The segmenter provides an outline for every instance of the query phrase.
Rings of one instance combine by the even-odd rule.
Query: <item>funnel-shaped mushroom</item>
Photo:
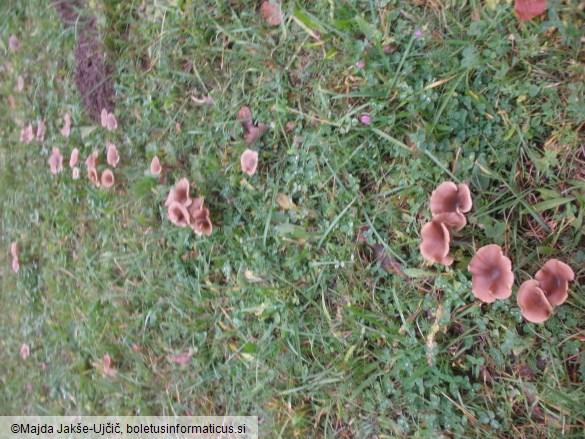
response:
[[[168,215],[171,222],[177,226],[184,227],[188,225],[190,221],[190,217],[186,207],[181,203],[176,201],[172,201],[168,208]]]
[[[18,250],[18,246],[16,242],[12,242],[10,248],[10,250],[12,258],[17,258],[18,256],[19,251]]]
[[[528,321],[536,323],[541,323],[547,320],[552,313],[552,307],[546,297],[537,280],[528,280],[521,285],[518,292],[517,301],[523,315]]]
[[[93,182],[95,185],[95,186],[99,188],[101,185],[98,173],[97,174],[97,170],[94,166],[93,168],[88,168],[88,170],[87,171],[89,180]]]
[[[19,50],[21,46],[21,42],[20,41],[15,35],[11,35],[9,38],[9,50],[14,53],[15,52]]]
[[[32,124],[28,124],[27,126],[23,125],[21,129],[20,137],[20,141],[28,144],[32,141],[34,137]]]
[[[258,152],[248,149],[246,149],[241,156],[240,162],[241,162],[242,171],[246,173],[251,177],[256,171],[257,166],[258,162]]]
[[[212,233],[212,224],[210,218],[210,214],[208,209],[203,206],[200,210],[196,211],[191,219],[191,226],[196,235],[200,236],[203,234],[209,237]]]
[[[565,302],[568,296],[568,282],[574,280],[574,272],[569,266],[561,261],[555,259],[551,259],[536,273],[535,278],[539,283],[541,289],[545,292],[548,302],[552,305],[560,305]]]
[[[204,197],[202,196],[193,199],[191,204],[188,208],[188,211],[192,219],[202,208],[203,210],[204,202]]]
[[[115,180],[113,172],[109,169],[107,169],[102,172],[101,179],[101,184],[104,188],[108,189],[112,187],[115,183]]]
[[[456,219],[453,215],[454,222],[453,226],[454,230],[460,230],[466,223],[465,217],[461,214],[471,210],[472,202],[469,187],[465,184],[456,185],[452,182],[444,182],[435,189],[432,194],[430,200],[430,209],[433,216],[446,213],[455,213],[460,218]]]
[[[62,165],[63,159],[63,157],[57,147],[53,147],[52,149],[52,153],[49,159],[50,171],[53,174],[57,174],[57,173],[62,171],[63,167]]]
[[[188,207],[192,201],[189,195],[189,182],[186,178],[182,178],[175,186],[170,192],[165,202],[165,207],[170,207],[171,203],[176,202],[181,203],[184,207]]]
[[[159,175],[161,173],[162,169],[159,159],[157,156],[154,156],[151,162],[150,166],[150,170],[151,174],[155,175]]]
[[[514,276],[512,270],[512,265],[510,259],[505,256],[500,246],[494,244],[481,247],[473,257],[467,269],[472,273],[472,290],[475,297],[486,303],[491,303],[498,299],[504,299],[509,297],[512,292],[512,286],[514,282]]]
[[[98,153],[97,151],[93,151],[87,158],[85,162],[88,171],[93,168],[94,170],[97,166]]]
[[[260,9],[260,13],[268,25],[272,26],[276,26],[280,24],[281,20],[280,7],[279,1],[274,1],[274,4],[271,3],[270,0],[265,0],[261,5]]]
[[[115,168],[119,162],[120,158],[116,147],[113,143],[109,142],[106,142],[107,154],[107,161],[111,166]]]
[[[104,107],[101,112],[101,125],[109,131],[115,130],[117,127],[117,121],[113,113],[109,113]]]
[[[453,259],[448,256],[450,240],[450,233],[447,227],[441,222],[434,220],[424,225],[421,231],[422,242],[420,246],[421,253],[428,261],[440,263],[448,266],[453,263]]]

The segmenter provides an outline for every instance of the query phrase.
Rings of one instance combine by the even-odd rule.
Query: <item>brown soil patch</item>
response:
[[[113,112],[115,105],[114,99],[115,95],[113,76],[113,68],[107,65],[104,58],[97,28],[96,19],[91,13],[83,0],[52,0],[53,5],[61,17],[63,24],[68,27],[75,27],[77,40],[75,51],[76,68],[75,73],[75,82],[88,115],[94,122],[99,122],[102,108],[106,108],[109,112]]]

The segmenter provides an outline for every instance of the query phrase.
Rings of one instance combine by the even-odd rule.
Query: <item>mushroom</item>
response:
[[[71,128],[71,120],[70,115],[71,114],[67,113],[64,116],[64,125],[62,129],[61,128],[61,133],[63,137],[69,137]]]
[[[12,259],[12,269],[14,273],[18,273],[19,272],[20,264],[18,257],[16,257]]]
[[[107,161],[111,166],[115,168],[119,162],[120,158],[116,146],[112,143],[108,141],[107,143],[106,141],[107,155]]]
[[[202,207],[200,210],[196,211],[191,219],[191,226],[196,235],[200,236],[203,234],[209,237],[212,233],[212,224],[210,218],[210,213],[208,208]]]
[[[568,296],[568,281],[574,281],[574,272],[568,265],[556,259],[551,259],[535,274],[535,278],[538,282],[541,290],[545,292],[546,298],[551,305],[560,305],[565,302]]]
[[[12,269],[14,273],[18,273],[20,265],[19,263],[18,254],[19,252],[18,247],[16,242],[12,242],[10,248],[10,250],[12,258]]]
[[[171,203],[178,202],[184,206],[184,207],[188,207],[192,201],[189,195],[189,182],[186,178],[182,178],[175,186],[170,192],[165,202],[165,206],[170,207]]]
[[[154,156],[151,162],[150,166],[150,170],[151,174],[155,175],[159,175],[161,173],[162,169],[159,159],[157,156]]]
[[[44,120],[40,120],[37,127],[36,137],[38,141],[43,141],[45,136],[46,131],[45,122]]]
[[[21,45],[21,43],[19,39],[14,35],[11,35],[9,38],[9,50],[14,53],[15,52],[16,52],[20,49]]]
[[[188,225],[190,221],[190,217],[186,207],[181,203],[177,201],[172,201],[168,208],[168,215],[171,222],[176,225],[180,227],[184,227]]]
[[[453,259],[448,256],[450,239],[450,232],[446,226],[439,221],[433,220],[423,226],[421,232],[422,242],[420,246],[421,253],[428,261],[440,263],[448,266],[453,263]]]
[[[203,208],[204,204],[204,198],[203,196],[193,199],[191,204],[188,208],[188,211],[191,217],[192,217]]]
[[[511,294],[514,281],[514,276],[510,259],[504,255],[501,247],[495,244],[491,244],[480,248],[473,257],[467,269],[472,273],[472,290],[475,297],[486,303],[491,303],[498,299],[507,299]]]
[[[535,323],[541,323],[547,320],[552,313],[552,307],[546,296],[545,292],[540,287],[539,281],[535,280],[528,280],[521,285],[518,292],[517,301],[523,316],[529,321]]]
[[[430,198],[430,209],[433,217],[445,213],[455,213],[459,218],[455,220],[455,224],[451,227],[457,231],[464,227],[466,221],[463,214],[472,209],[472,201],[469,188],[466,184],[455,185],[453,182],[444,182],[435,189]]]
[[[32,141],[34,137],[32,124],[28,124],[27,126],[23,125],[21,129],[20,137],[20,141],[28,144]]]
[[[241,156],[240,160],[242,169],[242,171],[246,173],[251,177],[256,171],[257,166],[258,162],[258,152],[248,149],[246,149]]]
[[[27,359],[29,357],[30,353],[30,348],[28,344],[27,343],[23,343],[20,350],[21,355],[23,359]]]
[[[78,167],[73,167],[72,172],[72,178],[75,180],[79,179],[80,173],[80,171]]]
[[[93,182],[95,185],[95,186],[99,188],[101,185],[98,173],[97,174],[97,170],[94,166],[93,168],[88,168],[88,176],[89,180]]]
[[[259,123],[256,127],[254,124],[251,111],[248,106],[243,106],[238,112],[237,119],[240,123],[244,131],[244,139],[245,143],[249,145],[253,143],[265,133],[267,129],[267,125],[263,123]]]
[[[113,172],[109,169],[107,169],[102,172],[101,179],[101,184],[104,188],[108,189],[112,187],[115,183],[115,180]]]
[[[77,164],[79,161],[79,150],[76,148],[75,147],[71,153],[69,164],[70,168],[74,168]]]
[[[260,12],[266,23],[271,26],[278,26],[281,21],[280,6],[279,1],[275,0],[273,5],[269,0],[265,0],[261,5]]]
[[[109,113],[104,107],[101,112],[101,125],[109,131],[115,130],[117,127],[117,121],[113,113]]]
[[[62,171],[63,167],[62,165],[63,159],[63,157],[57,147],[53,147],[52,149],[52,153],[50,157],[48,162],[50,166],[50,172],[53,174],[57,174],[57,173]]]
[[[98,153],[97,151],[93,151],[87,158],[85,162],[88,172],[91,168],[95,169],[97,165]]]

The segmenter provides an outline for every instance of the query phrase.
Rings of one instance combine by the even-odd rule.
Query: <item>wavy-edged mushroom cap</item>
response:
[[[565,302],[568,296],[568,281],[574,281],[574,272],[568,265],[563,262],[556,259],[551,259],[535,274],[535,278],[539,283],[540,287],[545,294],[549,303],[552,305],[560,305]]]
[[[188,208],[188,211],[192,219],[200,210],[202,210],[204,206],[204,198],[205,197],[201,196],[193,199],[191,204]]]
[[[471,210],[472,206],[472,201],[469,187],[465,184],[456,185],[452,182],[444,182],[435,189],[431,195],[430,200],[430,209],[432,214],[435,215],[448,212],[455,212],[459,211],[465,213]]]
[[[250,126],[248,132],[244,136],[244,140],[247,145],[251,145],[253,143],[262,136],[264,135],[267,130],[267,125],[264,123],[258,123],[258,126]]]
[[[150,170],[151,174],[155,175],[159,175],[162,171],[162,168],[160,164],[159,158],[156,156],[154,156],[151,162],[150,166]]]
[[[59,148],[55,147],[52,148],[52,153],[49,159],[50,173],[55,174],[62,171],[63,167],[62,165],[63,161],[63,157],[61,153],[60,152]]]
[[[552,307],[543,291],[539,286],[539,282],[536,280],[528,280],[521,285],[518,292],[517,302],[525,319],[534,323],[541,323],[547,320],[552,313]]]
[[[21,129],[20,137],[20,141],[24,143],[30,143],[33,139],[34,137],[32,124],[25,125],[23,125]]]
[[[168,208],[168,216],[170,221],[174,224],[180,227],[186,227],[190,222],[190,217],[186,207],[181,203],[176,201],[172,201]]]
[[[115,180],[113,172],[109,169],[107,169],[102,172],[101,179],[101,184],[104,188],[108,189],[112,187],[115,183]]]
[[[17,242],[12,242],[10,246],[10,250],[12,258],[17,258],[19,252]]]
[[[422,227],[421,232],[422,242],[420,245],[420,251],[424,258],[431,262],[436,262],[448,266],[453,263],[453,259],[448,256],[450,240],[450,233],[447,227],[441,222],[433,220]]]
[[[433,216],[433,220],[440,222],[446,225],[450,229],[457,231],[460,231],[467,223],[465,215],[459,211],[454,212],[447,212],[438,214]]]
[[[276,26],[280,24],[281,20],[281,15],[279,9],[280,9],[280,5],[278,1],[273,5],[269,0],[265,0],[261,5],[260,9],[260,13],[268,25],[272,26]]]
[[[165,202],[165,207],[170,207],[171,203],[176,202],[181,203],[184,207],[188,207],[192,202],[192,201],[189,195],[189,182],[186,178],[182,178],[175,186],[170,192]]]
[[[258,152],[248,149],[246,149],[242,154],[240,160],[243,173],[244,172],[251,176],[256,172],[258,161]]]
[[[511,260],[504,255],[501,247],[494,244],[481,247],[473,257],[467,269],[472,273],[472,291],[475,297],[484,302],[491,303],[498,299],[507,299],[511,294],[514,281]]]
[[[106,152],[107,159],[107,163],[113,167],[115,168],[119,162],[120,159],[118,151],[116,147],[113,143],[109,142],[106,143],[107,153]]]
[[[71,153],[69,164],[70,168],[74,168],[77,164],[79,161],[79,150],[76,148],[74,148]]]
[[[93,151],[87,158],[85,162],[86,167],[89,172],[92,169],[96,169],[98,158],[98,153],[97,151]]]
[[[87,173],[89,180],[93,182],[98,189],[101,185],[99,176],[96,168],[92,167],[87,169]]]
[[[237,116],[237,119],[240,123],[245,132],[247,133],[250,131],[250,127],[253,126],[253,117],[250,108],[246,106],[244,106],[239,109]]]
[[[75,180],[79,179],[80,173],[80,171],[78,167],[73,167],[72,172],[72,176],[73,180]]]
[[[9,50],[14,53],[15,52],[16,52],[20,49],[21,45],[21,43],[19,39],[14,35],[11,35],[9,38]]]
[[[210,219],[210,213],[208,208],[202,207],[200,210],[196,211],[193,217],[192,216],[191,226],[194,232],[199,236],[203,235],[210,236],[212,233],[212,223]]]
[[[108,131],[112,131],[116,129],[117,129],[118,125],[117,120],[114,114],[112,113],[108,113],[106,120],[106,127]]]

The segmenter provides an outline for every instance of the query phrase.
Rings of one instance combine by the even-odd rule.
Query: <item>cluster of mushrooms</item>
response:
[[[430,207],[433,217],[431,221],[423,226],[421,231],[422,241],[420,248],[421,254],[430,262],[450,266],[454,260],[448,256],[452,231],[460,231],[466,224],[466,219],[463,214],[471,210],[472,202],[469,187],[465,184],[456,185],[451,182],[445,182],[438,186],[430,197]],[[556,259],[551,259],[535,274],[535,279],[524,282],[519,288],[517,302],[525,319],[535,323],[542,323],[552,315],[553,305],[561,305],[568,298],[568,282],[574,280],[574,273],[568,265]],[[514,279],[511,260],[505,256],[501,247],[494,243],[480,248],[470,261],[468,268],[472,275],[472,291],[475,297],[485,303],[492,303],[497,299],[502,300],[511,296]]]
[[[190,190],[189,182],[186,178],[182,178],[171,190],[164,204],[168,209],[168,218],[174,224],[180,227],[190,226],[197,236],[205,235],[210,236],[212,232],[212,226],[209,209],[204,206],[204,197],[202,196],[192,199],[189,194]]]

